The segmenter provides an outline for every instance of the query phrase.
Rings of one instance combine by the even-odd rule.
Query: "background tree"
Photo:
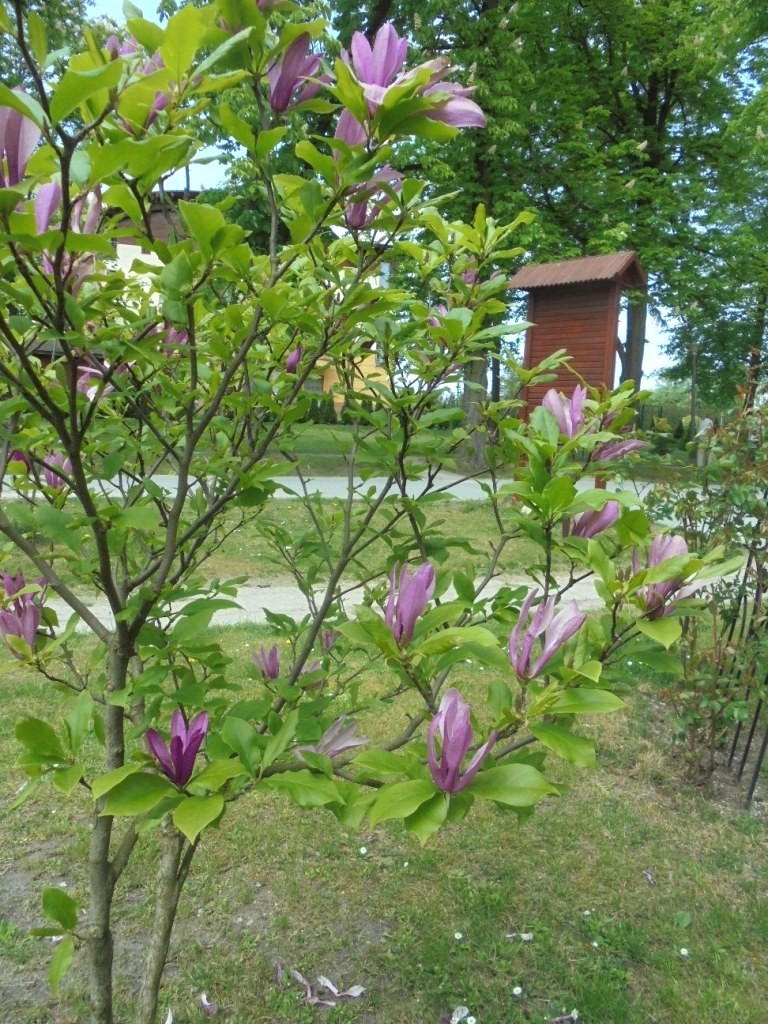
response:
[[[763,59],[766,17],[751,4],[679,0],[651,3],[550,0],[521,0],[510,7],[491,0],[445,4],[392,0],[368,5],[366,30],[370,35],[386,17],[408,30],[425,55],[446,54],[476,75],[477,97],[488,117],[488,129],[481,139],[463,138],[446,156],[425,145],[415,155],[435,180],[457,189],[456,210],[480,199],[494,216],[506,217],[510,209],[533,207],[538,214],[526,240],[534,258],[541,261],[628,248],[635,248],[650,274],[650,309],[686,304],[698,287],[701,228],[724,176],[732,174],[735,162],[749,172],[728,128],[755,96]],[[648,310],[643,295],[632,295],[626,342],[621,350],[622,378],[640,381]],[[345,30],[360,7],[340,0],[338,26]]]

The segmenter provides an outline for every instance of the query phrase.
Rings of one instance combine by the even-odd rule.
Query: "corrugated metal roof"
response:
[[[510,280],[510,288],[530,289],[561,285],[567,285],[598,281],[614,281],[627,275],[630,286],[644,287],[646,283],[646,276],[634,251],[627,251],[605,255],[586,257],[524,267]]]

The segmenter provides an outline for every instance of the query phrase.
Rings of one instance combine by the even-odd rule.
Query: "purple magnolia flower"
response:
[[[62,193],[60,181],[52,181],[41,186],[35,197],[34,206],[38,234],[44,233],[50,225],[54,215],[61,203]]]
[[[0,106],[0,187],[12,187],[20,183],[23,179],[28,161],[41,136],[41,131],[33,121],[14,108]]]
[[[473,732],[470,722],[470,707],[456,689],[449,689],[443,696],[437,713],[429,725],[427,739],[427,761],[432,778],[441,791],[451,794],[456,793],[467,787],[477,773],[484,759],[495,742],[497,734],[494,730],[487,741],[476,752],[465,771],[461,773],[461,766],[472,744]],[[439,736],[439,756],[436,748],[435,739]]]
[[[72,467],[71,460],[60,452],[50,452],[46,455],[43,465],[43,475],[45,484],[52,489],[56,491],[63,491],[68,485],[68,481],[53,467],[59,467],[68,477],[72,472]]]
[[[0,575],[6,597],[12,599],[10,608],[0,611],[0,635],[4,638],[15,636],[23,638],[30,648],[34,648],[42,614],[41,603],[46,583],[42,577],[34,582],[41,588],[39,593],[21,593],[27,586],[23,573],[12,575],[4,571]],[[17,659],[23,657],[11,647],[11,651]]]
[[[91,192],[81,195],[73,204],[70,216],[69,231],[76,234],[95,234],[102,216],[103,206],[100,190],[96,188]],[[46,232],[61,204],[62,196],[61,185],[57,182],[50,182],[40,188],[35,198],[35,214],[38,233]],[[73,257],[66,252],[61,261],[61,272],[71,293],[76,295],[85,279],[92,271],[95,265],[95,255],[85,254]],[[54,258],[50,252],[44,252],[42,256],[42,265],[46,273],[54,274]]]
[[[427,69],[430,73],[427,81],[417,89],[417,95],[434,101],[429,110],[423,111],[420,115],[458,127],[485,126],[485,119],[479,106],[468,98],[472,90],[443,80],[453,69],[448,60],[443,58],[427,62],[408,72],[400,74],[407,55],[408,44],[406,39],[399,37],[393,26],[389,22],[380,28],[371,47],[365,36],[357,31],[353,36],[349,53],[342,51],[342,59],[351,68],[362,85],[369,112],[373,116],[384,100],[389,88],[407,84]],[[368,130],[346,109],[340,116],[335,136],[351,146],[367,141]]]
[[[125,40],[121,42],[119,38],[114,34],[109,36],[104,45],[104,48],[111,59],[115,59],[120,56],[130,56],[136,53],[138,49],[137,41],[133,37],[129,37]]]
[[[423,96],[435,100],[434,105],[423,115],[429,119],[436,120],[457,128],[477,127],[482,128],[486,126],[486,119],[479,105],[469,98],[476,89],[449,82],[443,82],[443,77],[454,69],[446,59],[430,62],[436,66],[434,75],[423,91]]]
[[[182,711],[177,708],[172,715],[170,749],[157,731],[151,728],[146,731],[146,738],[150,751],[157,761],[165,775],[177,786],[182,787],[190,780],[197,754],[206,735],[208,727],[208,712],[202,712],[196,716],[188,728]]]
[[[390,201],[391,197],[381,186],[386,185],[393,190],[397,190],[401,184],[403,175],[386,164],[370,178],[368,182],[358,186],[349,194],[348,201],[344,216],[348,227],[359,230],[368,227],[375,221],[384,205]]]
[[[285,368],[287,373],[295,373],[297,369],[302,356],[302,345],[297,345],[289,354],[286,359]]]
[[[322,56],[310,54],[311,36],[307,33],[303,33],[292,42],[278,60],[274,61],[266,71],[269,84],[269,101],[273,110],[280,114],[299,105],[315,96],[323,86],[323,81],[309,81],[318,71]]]
[[[563,537],[571,536],[590,539],[609,528],[617,521],[620,511],[620,504],[615,501],[609,501],[599,510],[588,510],[570,519],[563,519]]]
[[[16,636],[24,639],[30,648],[34,648],[37,634],[41,620],[41,610],[39,606],[31,601],[14,603],[13,609],[0,611],[0,634],[4,638],[11,636]],[[17,659],[23,657],[11,647],[11,651]]]
[[[411,579],[408,566],[404,565],[400,573],[399,580],[396,585],[397,565],[392,567],[389,597],[385,614],[385,623],[392,630],[395,640],[400,647],[411,642],[416,621],[425,609],[434,592],[435,582],[435,569],[429,562],[422,564]]]
[[[342,715],[333,722],[316,744],[298,746],[295,751],[298,758],[303,761],[302,752],[318,753],[333,758],[347,751],[363,745],[369,742],[367,738],[355,736],[358,725],[357,721],[347,724],[347,717]]]
[[[571,601],[555,615],[555,596],[540,602],[531,620],[530,615],[532,605],[539,591],[535,587],[527,596],[521,607],[518,621],[511,633],[509,641],[509,656],[512,667],[520,679],[531,679],[537,676],[567,640],[577,632],[586,620],[586,613],[580,612],[575,601]],[[542,637],[542,648],[538,658],[532,660],[533,649],[538,637]]]
[[[656,619],[670,615],[674,607],[673,599],[681,599],[691,596],[697,588],[693,586],[683,586],[683,577],[677,576],[667,581],[648,584],[638,588],[637,593],[645,606],[646,618]],[[689,554],[686,541],[683,537],[675,535],[658,535],[652,542],[648,557],[647,568],[653,568],[673,558]],[[632,557],[633,572],[637,573],[642,569],[636,549]]]
[[[592,461],[608,461],[622,457],[633,452],[641,450],[648,446],[648,442],[639,439],[631,438],[619,439],[600,443],[596,446],[592,454]]]
[[[570,399],[553,388],[547,391],[542,401],[542,406],[548,410],[557,420],[561,433],[570,438],[574,437],[584,426],[584,403],[587,396],[587,388],[577,384]]]
[[[262,644],[259,652],[252,653],[252,660],[265,680],[274,680],[278,678],[280,674],[280,654],[277,645],[273,645],[268,652]]]

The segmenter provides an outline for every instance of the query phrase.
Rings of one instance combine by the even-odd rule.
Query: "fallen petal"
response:
[[[319,986],[328,990],[335,996],[339,996],[339,991],[333,983],[326,976],[322,975],[317,977],[317,982]]]
[[[204,1013],[209,1016],[213,1016],[217,1015],[219,1011],[219,1007],[217,1003],[208,1000],[207,993],[203,992],[200,996],[201,1007]]]

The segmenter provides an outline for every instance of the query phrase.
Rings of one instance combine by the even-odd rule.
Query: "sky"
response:
[[[671,360],[660,351],[665,343],[665,335],[649,315],[647,329],[647,338],[644,361],[644,386],[653,387],[655,376],[659,371],[671,364]],[[223,180],[225,173],[225,166],[216,159],[217,154],[214,148],[210,147],[198,153],[198,162],[192,165],[190,172],[190,188],[195,189],[203,189],[218,184]],[[112,18],[119,24],[124,21],[121,0],[92,0],[91,10],[94,16],[106,15]],[[142,10],[144,16],[151,19],[155,17],[157,8],[155,1],[133,0],[134,6]],[[180,189],[185,187],[186,181],[184,172],[178,172],[167,180],[166,187]],[[619,331],[620,336],[624,336],[624,325],[620,320]]]

